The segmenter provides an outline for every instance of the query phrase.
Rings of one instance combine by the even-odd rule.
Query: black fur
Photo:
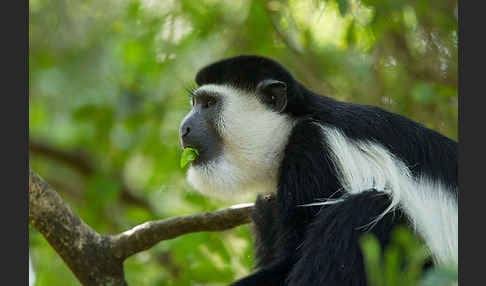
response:
[[[408,166],[414,175],[424,174],[449,186],[451,190],[457,190],[457,142],[404,117],[376,107],[342,102],[314,93],[295,80],[287,70],[275,61],[263,57],[246,55],[223,60],[203,68],[196,76],[196,84],[228,84],[234,87],[254,92],[259,83],[265,80],[283,81],[287,87],[287,104],[283,112],[299,120],[289,138],[279,172],[278,190],[275,200],[258,198],[252,220],[255,222],[258,271],[233,285],[297,285],[362,286],[367,284],[361,253],[358,243],[360,234],[368,230],[376,235],[383,246],[387,244],[391,230],[397,225],[406,223],[406,217],[398,210],[388,214],[371,229],[359,228],[369,223],[390,204],[389,198],[373,190],[350,196],[342,202],[322,207],[302,207],[298,205],[314,202],[318,199],[342,196],[340,184],[330,154],[329,148],[323,139],[320,125],[328,125],[339,129],[352,140],[365,140],[380,143]]]

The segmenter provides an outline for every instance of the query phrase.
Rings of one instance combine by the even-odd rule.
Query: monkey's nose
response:
[[[181,133],[181,137],[185,137],[186,136],[190,133],[191,129],[189,126],[188,126],[181,128],[180,135]]]
[[[193,140],[193,136],[189,136],[192,130],[190,122],[186,121],[180,126],[179,132],[180,138],[180,143],[182,148],[184,149],[184,148],[189,146]]]
[[[201,143],[201,139],[203,138],[204,133],[201,133],[201,127],[196,124],[195,120],[191,117],[184,121],[181,125],[179,129],[179,134],[181,146],[183,149],[187,147],[190,147],[195,148]]]

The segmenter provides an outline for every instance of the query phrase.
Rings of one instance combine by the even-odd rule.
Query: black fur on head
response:
[[[221,60],[211,64],[201,69],[196,76],[196,83],[200,86],[206,84],[229,84],[242,89],[250,91],[254,91],[260,82],[267,79],[272,79],[282,81],[288,85],[292,83],[294,80],[291,74],[281,65],[277,62],[271,59],[265,57],[253,55],[243,55]]]
[[[286,83],[288,105],[283,111],[289,113],[298,113],[303,110],[302,102],[306,99],[304,95],[308,91],[300,83],[296,81],[287,69],[277,62],[269,58],[255,55],[241,55],[235,57],[224,59],[211,64],[201,69],[197,74],[195,79],[198,86],[209,84],[225,84],[253,93],[257,90],[258,85],[263,81],[268,80],[274,80]]]

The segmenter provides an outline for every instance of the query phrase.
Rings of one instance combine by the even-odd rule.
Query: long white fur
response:
[[[329,126],[322,126],[323,138],[330,147],[334,164],[340,175],[340,182],[348,194],[355,194],[371,189],[375,189],[383,192],[392,198],[392,204],[382,215],[376,218],[375,222],[388,212],[397,207],[401,207],[409,217],[416,231],[422,235],[434,257],[440,263],[457,263],[458,255],[458,233],[457,200],[452,197],[442,183],[433,181],[425,176],[414,178],[407,166],[384,147],[374,142],[359,141],[351,140],[336,128]],[[190,166],[187,178],[189,183],[197,190],[223,199],[243,191],[276,192],[278,170],[287,141],[295,122],[286,116],[266,109],[254,96],[229,86],[212,84],[199,87],[196,91],[214,92],[222,96],[225,103],[216,127],[222,136],[224,148],[221,157],[203,166]],[[312,203],[304,206],[339,203],[341,199]]]
[[[332,151],[333,162],[340,174],[340,181],[347,193],[354,194],[372,188],[390,195],[392,202],[389,208],[375,220],[378,220],[389,211],[396,207],[401,207],[409,217],[415,229],[423,238],[437,262],[444,263],[458,263],[458,225],[457,202],[441,182],[437,182],[430,179],[425,175],[415,179],[406,165],[392,154],[384,147],[374,142],[358,141],[352,140],[347,137],[339,130],[330,126],[322,126],[322,130],[324,139]]]
[[[195,92],[205,91],[219,94],[224,102],[223,108],[216,127],[223,139],[223,151],[221,156],[214,161],[202,166],[191,166],[188,171],[188,181],[196,189],[204,193],[223,198],[246,191],[272,192],[276,190],[277,174],[287,140],[294,124],[287,116],[273,112],[260,103],[256,97],[241,90],[225,85],[211,85],[200,86]]]

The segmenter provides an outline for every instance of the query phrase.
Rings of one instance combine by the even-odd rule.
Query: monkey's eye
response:
[[[203,105],[204,108],[209,108],[213,106],[216,102],[216,99],[212,97],[208,97],[205,101]]]

